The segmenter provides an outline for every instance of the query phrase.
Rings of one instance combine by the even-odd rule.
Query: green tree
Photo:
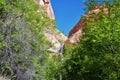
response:
[[[103,9],[104,11],[104,7],[100,9],[102,11],[97,14],[93,14],[89,15],[89,22],[85,17],[83,18],[85,21],[85,29],[82,31],[84,32],[82,41],[72,50],[72,48],[67,48],[65,49],[64,58],[66,58],[66,55],[70,55],[69,58],[65,59],[65,60],[62,64],[62,65],[58,70],[58,72],[51,74],[58,75],[57,73],[61,74],[62,79],[61,80],[119,80],[120,78],[120,36],[119,38],[120,32],[120,10],[120,3],[118,0],[114,0],[114,3],[108,3],[108,2],[105,4],[108,10],[108,14],[104,14]],[[91,5],[87,8],[91,10],[97,5],[96,2],[90,2],[94,0],[89,0],[89,3],[94,3]],[[57,80],[59,80],[56,76],[52,76]],[[104,0],[106,1],[108,0]],[[97,18],[99,19],[96,19]]]
[[[48,42],[46,41],[42,31],[44,27],[53,26],[54,22],[48,18],[46,13],[43,7],[34,2],[36,1],[34,0],[1,0],[0,3],[0,74],[8,76],[11,76],[11,78],[19,80],[29,80],[35,78],[39,80],[43,78],[44,76],[42,73],[42,67],[44,67],[44,65],[43,63],[45,59],[45,52],[46,54],[45,47]],[[41,12],[39,13],[37,13],[38,8]],[[52,25],[50,25],[51,23]]]

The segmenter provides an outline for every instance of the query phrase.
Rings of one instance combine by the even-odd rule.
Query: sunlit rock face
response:
[[[67,37],[62,33],[56,29],[55,28],[53,29],[46,29],[42,30],[44,31],[44,34],[46,38],[46,39],[53,45],[49,47],[48,50],[52,52],[56,52],[57,54],[57,52],[61,46],[63,42],[64,43],[67,39]]]
[[[52,52],[58,53],[59,50],[62,44],[63,43],[65,43],[63,42],[67,40],[67,37],[61,32],[56,28],[55,28],[53,24],[51,23],[53,25],[48,26],[50,27],[46,26],[47,27],[43,29],[43,32],[45,36],[46,40],[47,40],[51,43],[49,44],[48,45],[47,50],[51,51]],[[36,0],[37,3],[45,7],[46,10],[49,17],[49,18],[54,20],[55,19],[53,10],[51,4],[50,0]],[[36,11],[39,12],[39,11],[40,10]]]
[[[97,21],[98,19],[100,18],[96,15],[101,12],[105,14],[106,15],[109,13],[108,10],[107,6],[104,4],[101,5],[99,5],[92,7],[92,9],[85,14],[78,22],[71,30],[69,33],[68,40],[67,38],[66,43],[70,43],[75,44],[81,41],[82,40],[83,30],[86,26],[85,25],[86,20],[87,22],[90,22],[90,15],[94,15],[93,14],[97,17],[95,17]],[[85,20],[83,19],[84,17],[85,19]]]
[[[54,13],[52,8],[50,0],[36,0],[37,3],[45,7],[45,8],[50,19],[55,19]]]
[[[66,43],[70,43],[74,44],[80,42],[82,38],[82,29],[84,29],[84,23],[81,19],[73,28],[69,33],[68,37],[68,41],[67,39]]]

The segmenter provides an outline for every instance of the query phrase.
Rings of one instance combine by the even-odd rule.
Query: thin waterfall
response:
[[[61,45],[58,50],[58,55],[62,55],[64,46],[65,46],[65,43],[61,43]]]

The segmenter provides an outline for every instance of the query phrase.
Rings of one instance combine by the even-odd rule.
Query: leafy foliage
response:
[[[66,58],[62,65],[58,70],[57,72],[50,74],[51,75],[56,75],[60,74],[61,76],[62,77],[58,79],[58,77],[57,76],[53,76],[53,79],[57,80],[119,80],[120,78],[120,39],[119,37],[120,33],[120,11],[119,5],[120,7],[120,2],[117,0],[115,0],[114,3],[110,4],[111,3],[106,3],[107,8],[109,13],[105,15],[103,12],[96,14],[88,15],[90,16],[90,20],[87,22],[86,20],[85,26],[83,38],[81,42],[77,45],[77,47],[72,48],[68,47],[68,48],[66,47],[64,54],[64,58]],[[96,16],[99,17],[96,21]],[[53,71],[55,70],[51,70],[51,72]],[[69,57],[65,57],[68,56],[69,54]],[[101,9],[102,10],[105,8]],[[56,61],[53,63],[54,64]],[[71,49],[73,48],[73,50]]]
[[[45,39],[42,31],[44,27],[52,26],[54,26],[49,24],[54,24],[53,21],[48,18],[46,13],[43,7],[39,5],[36,4],[34,0],[1,0],[0,3],[0,25],[0,74],[7,76],[11,76],[12,79],[19,80],[25,80],[36,79],[40,80],[43,76],[37,77],[42,74],[42,72],[41,70],[44,66],[44,64],[42,64],[45,59],[45,46],[46,46],[48,42]],[[37,12],[38,8],[41,12],[39,13]],[[11,72],[10,73],[10,74],[7,73]],[[7,71],[6,69],[7,66]]]
[[[85,26],[83,38],[81,42],[76,45],[66,45],[64,51],[64,55],[50,58],[49,55],[51,53],[46,51],[45,48],[48,43],[45,39],[42,31],[44,27],[48,28],[50,26],[54,26],[54,21],[50,20],[47,16],[45,11],[43,7],[38,5],[34,2],[34,0],[1,0],[0,3],[0,58],[0,74],[9,77],[13,80],[68,80],[119,80],[120,78],[120,37],[119,39],[120,31],[120,7],[119,9],[120,4],[119,0],[114,0],[114,3],[106,3],[106,5],[108,9],[108,13],[106,16],[105,14],[101,12],[97,14],[94,14],[90,15],[90,20],[85,22]],[[96,0],[88,0],[89,6],[88,4],[88,9],[92,9],[93,6],[96,6],[97,3],[91,1],[98,1]],[[38,9],[40,9],[40,13],[37,12]],[[96,21],[96,17],[97,15],[98,19]],[[110,0],[104,0],[108,2]],[[103,10],[102,7],[101,10]]]

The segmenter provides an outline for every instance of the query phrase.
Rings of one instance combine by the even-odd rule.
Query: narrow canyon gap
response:
[[[71,0],[69,1],[67,0],[51,0],[51,3],[54,11],[56,22],[57,28],[67,36],[68,35],[70,30],[75,26],[82,16],[83,15],[85,14],[85,9],[84,11],[85,7],[85,4],[84,6],[83,0],[73,0],[75,1]]]

